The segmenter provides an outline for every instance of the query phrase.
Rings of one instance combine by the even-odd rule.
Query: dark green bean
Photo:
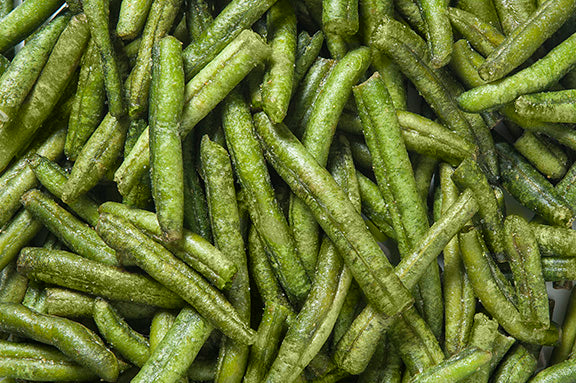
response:
[[[359,28],[358,0],[339,0],[335,1],[325,0],[322,3],[322,26],[328,35],[329,34],[343,36],[351,36],[357,33]]]
[[[571,225],[574,219],[574,215],[569,206],[549,182],[511,147],[503,142],[496,145],[501,163],[501,168],[502,184],[506,190],[525,206],[535,211],[552,224],[566,227]]]
[[[136,0],[122,0],[116,30],[116,34],[123,39],[133,39],[137,37],[144,27],[153,0],[138,1]]]
[[[196,357],[202,346],[205,343],[213,329],[212,325],[191,308],[187,307],[180,311],[173,324],[160,342],[151,353],[149,358],[132,381],[136,383],[153,382],[175,382],[186,372]]]
[[[303,266],[297,255],[292,233],[276,201],[261,148],[253,132],[252,118],[246,104],[239,93],[234,92],[229,96],[224,106],[223,125],[227,143],[237,176],[243,188],[249,207],[250,216],[267,250],[267,254],[278,280],[287,293],[289,299],[294,302],[303,302],[310,288],[310,283]]]
[[[439,381],[448,382],[457,382],[468,377],[476,372],[476,370],[488,364],[492,356],[492,353],[476,348],[467,348],[435,366],[428,369],[414,376],[410,381],[412,383],[430,383]]]
[[[566,22],[576,9],[576,2],[573,0],[560,0],[562,1],[546,2],[524,20],[520,20],[519,25],[512,30],[506,32],[507,36],[505,40],[486,58],[486,62],[480,67],[479,72],[480,76],[485,80],[491,82],[500,79],[509,73],[531,56],[548,38]],[[499,0],[495,4],[503,4],[506,3]],[[504,22],[505,30],[506,26]]]
[[[448,3],[443,0],[422,0],[418,2],[422,13],[422,18],[426,24],[427,38],[431,53],[431,58],[430,65],[434,68],[440,68],[447,64],[450,60],[452,49],[452,29],[450,24],[450,20],[448,16]]]
[[[191,0],[187,2],[186,20],[188,32],[190,36],[190,40],[193,42],[199,40],[204,31],[209,28],[213,21],[213,18],[210,11],[210,7],[205,0]]]
[[[198,73],[220,53],[226,46],[263,15],[277,0],[232,0],[214,20],[214,22],[191,44],[184,50],[183,55],[185,66],[186,78],[190,79]]]
[[[124,94],[122,81],[117,59],[109,30],[109,21],[108,17],[109,9],[109,2],[105,0],[83,0],[83,9],[88,19],[91,34],[101,54],[102,66],[104,81],[109,108],[109,113],[116,118],[121,118],[125,113],[125,103],[123,99]]]
[[[493,0],[495,8],[499,17],[503,30],[506,35],[509,35],[521,27],[524,23],[534,12],[536,8],[535,6],[535,2],[531,0]]]
[[[71,160],[76,160],[78,154],[89,138],[101,121],[103,115],[105,104],[105,98],[104,79],[101,62],[100,55],[94,39],[91,39],[83,58],[78,85],[68,125],[65,149],[66,156]]]
[[[121,253],[126,254],[140,267],[156,279],[180,295],[189,303],[193,305],[207,318],[231,338],[245,344],[251,344],[253,340],[253,332],[228,301],[214,288],[199,275],[175,257],[163,247],[147,237],[132,224],[126,220],[104,212],[100,217],[97,230],[107,243]]]
[[[27,3],[23,2],[9,13],[0,19],[0,52],[4,52],[25,38],[53,14],[64,2],[63,0],[34,0]]]
[[[144,118],[148,109],[151,81],[152,66],[155,59],[153,56],[153,46],[159,43],[162,38],[168,33],[174,22],[181,4],[183,0],[155,0],[152,4],[144,29],[139,47],[137,58],[127,83],[128,103],[129,101],[128,110],[129,114],[132,119]],[[153,101],[150,106],[154,105]]]
[[[24,192],[37,184],[36,178],[28,165],[28,160],[33,157],[34,153],[45,156],[53,160],[58,159],[62,153],[65,134],[65,130],[58,130],[50,135],[44,142],[37,142],[30,150],[3,173],[0,178],[0,204],[3,208],[0,212],[0,228],[4,226],[9,221],[20,206],[19,201]]]
[[[142,367],[149,357],[149,344],[146,338],[131,328],[109,303],[98,297],[93,304],[93,317],[100,333],[109,344],[130,362],[139,367]]]
[[[574,344],[576,340],[576,321],[574,320],[576,313],[576,289],[573,288],[569,299],[562,325],[562,329],[560,339],[560,343],[553,349],[550,361],[550,365],[556,364],[569,358],[574,348]]]
[[[182,147],[178,129],[184,102],[184,74],[181,53],[181,44],[176,38],[168,36],[157,42],[157,50],[154,56],[150,89],[149,142],[152,191],[159,224],[168,242],[182,238],[183,220],[184,189]]]
[[[206,187],[206,191],[212,229],[215,244],[237,267],[238,271],[227,293],[232,304],[238,311],[243,320],[250,322],[250,287],[244,243],[240,230],[240,222],[232,169],[228,155],[225,149],[209,140],[207,136],[203,136],[201,147],[201,161]],[[219,354],[219,361],[216,376],[216,382],[240,382],[245,371],[248,359],[249,347],[230,340],[226,340]]]
[[[383,51],[396,63],[404,75],[409,78],[437,114],[441,121],[451,129],[466,138],[471,137],[470,126],[464,115],[458,108],[456,101],[450,91],[441,80],[447,75],[440,70],[436,70],[427,65],[429,61],[429,53],[425,43],[416,33],[401,23],[390,18],[383,18],[382,23],[373,36],[372,41],[372,46]]]
[[[123,120],[118,120],[108,113],[79,153],[68,180],[64,186],[61,198],[66,203],[72,202],[93,188],[116,164],[118,157],[122,151],[128,127],[127,121]]]
[[[530,66],[498,82],[484,85],[468,91],[458,97],[458,102],[461,108],[470,112],[477,112],[486,110],[503,105],[512,101],[519,96],[525,94],[544,90],[564,76],[576,63],[576,59],[572,53],[576,45],[576,36],[575,34],[550,51],[547,55]]]
[[[529,379],[536,370],[537,364],[537,360],[526,348],[521,345],[517,345],[505,358],[493,375],[494,383],[502,383],[525,382]]]
[[[89,38],[89,29],[84,15],[77,15],[72,18],[58,39],[35,85],[20,108],[17,118],[10,125],[0,130],[0,171],[2,171],[19,151],[29,144],[30,140],[38,130],[43,122],[47,119],[61,97],[76,69]]]
[[[504,239],[503,214],[499,207],[492,189],[480,167],[474,160],[467,158],[456,169],[452,176],[454,183],[461,189],[469,188],[474,191],[474,195],[479,205],[480,221],[483,228],[483,233],[487,240],[489,247],[495,254],[496,259],[503,260],[504,250]]]
[[[18,254],[22,248],[28,244],[43,227],[41,223],[35,220],[29,212],[25,210],[22,210],[16,215],[0,233],[0,269],[2,269],[12,261]]]
[[[445,340],[444,347],[448,355],[453,355],[463,350],[466,345],[472,326],[475,309],[475,297],[468,277],[464,269],[458,238],[455,236],[443,249],[444,262],[443,285],[445,316]],[[435,221],[440,220],[441,216],[447,213],[449,208],[457,199],[458,191],[451,178],[454,171],[449,165],[442,163],[440,167],[440,173],[441,205],[438,210],[435,206],[434,214],[439,216]]]
[[[542,370],[534,377],[530,381],[530,383],[568,383],[573,382],[576,377],[576,359],[569,359]]]
[[[243,381],[245,383],[257,383],[263,380],[277,352],[283,330],[285,329],[287,317],[290,315],[290,311],[283,305],[270,301],[265,306],[255,342],[251,348],[250,357],[245,375]]]
[[[506,331],[519,340],[539,344],[555,344],[558,339],[558,329],[553,325],[548,329],[539,330],[532,327],[521,318],[520,314],[514,305],[507,297],[501,286],[504,277],[494,263],[481,238],[476,230],[472,229],[466,232],[461,232],[459,236],[464,263],[475,294],[482,302],[487,311],[500,323]]]
[[[270,45],[272,49],[271,59],[268,70],[264,76],[261,87],[262,93],[262,105],[263,109],[274,122],[278,123],[282,121],[286,115],[292,92],[294,80],[296,44],[296,16],[292,4],[287,0],[280,0],[272,6],[267,14],[268,30]]]
[[[39,248],[27,248],[22,250],[18,259],[18,270],[29,278],[81,291],[115,300],[129,301],[167,308],[177,308],[182,306],[183,302],[179,297],[153,280],[142,275],[123,271],[117,268],[86,259],[69,252],[43,249]],[[76,275],[74,279],[68,277],[72,274]]]
[[[114,354],[107,349],[97,335],[84,326],[67,319],[36,313],[19,304],[5,303],[0,303],[0,329],[19,335],[29,337],[37,341],[55,346],[66,355],[80,364],[87,367],[106,381],[112,382],[117,380],[119,372],[118,362]]]
[[[66,16],[58,16],[52,21],[34,35],[16,55],[7,69],[0,78],[0,130],[9,125],[16,116],[24,100],[33,87],[45,64],[49,56],[51,51],[70,18]]]
[[[68,248],[80,255],[94,261],[100,262],[107,265],[117,266],[116,252],[108,246],[104,242],[93,229],[88,226],[61,207],[47,195],[36,189],[32,189],[25,193],[22,198],[22,204],[32,215],[36,219],[45,226],[62,241],[65,243]]]
[[[324,41],[324,36],[321,31],[317,32],[310,38],[306,31],[304,31],[299,34],[297,43],[296,60],[294,68],[294,76],[292,84],[292,94],[294,94],[300,83],[314,62],[318,57]],[[309,40],[304,41],[304,36],[308,36]]]
[[[326,170],[321,167],[283,124],[273,126],[264,114],[260,113],[255,116],[257,132],[264,147],[268,159],[280,175],[289,185],[294,193],[307,204],[322,227],[335,245],[371,303],[373,303],[378,311],[387,316],[401,312],[412,304],[411,296],[392,272],[392,267],[385,258],[381,256],[382,252],[367,229],[361,217],[355,210],[347,197]]]

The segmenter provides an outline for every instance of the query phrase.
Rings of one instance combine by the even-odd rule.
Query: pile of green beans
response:
[[[25,0],[0,0],[0,382],[49,381],[272,383],[576,382],[576,229],[576,0]],[[571,290],[566,306],[553,300],[566,294]]]

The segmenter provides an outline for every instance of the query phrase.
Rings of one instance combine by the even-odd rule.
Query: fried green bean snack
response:
[[[65,251],[39,248],[26,248],[21,251],[18,261],[18,270],[32,279],[116,300],[135,302],[166,308],[181,308],[184,302],[176,295],[153,280],[143,275],[124,271],[112,266],[108,266]],[[74,279],[67,276],[74,273]]]
[[[224,334],[235,340],[247,344],[253,343],[254,333],[245,321],[241,319],[234,307],[226,300],[223,295],[184,263],[175,257],[166,249],[148,237],[127,220],[104,212],[100,217],[97,230],[107,243],[118,252],[125,254],[152,277],[175,292],[192,305],[194,305],[205,318],[222,330]]]
[[[181,44],[175,37],[165,37],[159,41],[154,57],[150,95],[151,102],[149,119],[150,149],[150,159],[152,190],[158,221],[167,240],[172,241],[182,238],[183,222],[184,187],[182,149],[182,145],[178,130],[184,102],[184,74],[181,53]]]
[[[549,122],[566,123],[576,123],[576,94],[574,89],[550,92],[545,92],[525,95],[518,97],[514,104],[515,110],[523,117]]]
[[[473,374],[476,370],[489,363],[492,356],[491,353],[477,348],[468,348],[458,353],[437,365],[426,370],[414,376],[409,383],[431,383],[440,381],[445,382],[458,382]]]
[[[153,0],[122,0],[116,28],[116,34],[123,39],[134,39],[143,30]]]
[[[78,323],[67,319],[37,313],[19,304],[5,303],[0,303],[0,329],[19,335],[29,337],[37,341],[55,346],[63,353],[81,365],[85,366],[105,380],[111,382],[116,381],[119,373],[118,361],[112,352],[105,347],[101,339],[89,329]]]

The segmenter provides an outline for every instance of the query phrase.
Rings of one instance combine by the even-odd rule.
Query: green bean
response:
[[[443,285],[445,314],[445,342],[444,347],[448,355],[453,355],[463,350],[466,345],[471,330],[475,308],[475,297],[468,277],[465,272],[458,239],[456,235],[443,249],[444,262]],[[439,218],[447,212],[452,203],[456,201],[458,191],[451,178],[454,171],[448,164],[441,164],[439,174],[440,178],[441,198],[442,203],[440,209],[435,208],[434,215],[438,209]]]
[[[553,147],[547,143],[539,136],[530,132],[525,131],[522,136],[517,139],[514,143],[514,147],[525,157],[542,173],[548,178],[557,179],[562,177],[567,171],[566,161],[563,161],[563,158],[557,156],[557,153],[562,153],[558,147]]]
[[[506,39],[486,58],[486,62],[480,67],[479,72],[480,76],[485,80],[490,82],[502,78],[513,70],[527,59],[557,30],[564,24],[576,9],[576,3],[572,0],[563,0],[565,1],[546,2],[533,13],[508,35]]]
[[[0,130],[9,125],[16,116],[20,107],[28,94],[33,87],[45,64],[49,56],[51,51],[70,18],[66,16],[58,16],[52,21],[34,35],[27,43],[16,55],[7,69],[0,78]]]
[[[130,40],[136,38],[140,33],[144,27],[150,9],[152,4],[152,0],[139,1],[133,0],[123,0],[121,3],[120,11],[116,28],[116,34],[121,38]]]
[[[567,360],[541,370],[538,374],[529,381],[531,383],[568,383],[573,381],[576,377],[576,360],[574,359]]]
[[[404,81],[404,77],[395,63],[384,54],[372,51],[373,60],[372,64],[374,68],[382,77],[390,94],[395,107],[398,110],[403,110],[407,109],[406,100],[407,99]]]
[[[187,79],[191,78],[201,71],[210,62],[231,42],[240,35],[242,31],[250,26],[264,14],[277,0],[232,0],[222,11],[208,28],[204,30],[197,40],[190,44],[183,52],[183,57],[185,65],[185,71]]]
[[[121,118],[125,113],[125,103],[123,99],[123,86],[118,64],[118,60],[115,53],[109,30],[109,22],[108,18],[109,8],[109,2],[105,0],[83,0],[83,9],[88,19],[91,34],[100,52],[105,86],[109,107],[109,113],[116,118]]]
[[[28,159],[28,163],[38,180],[50,193],[59,198],[61,197],[63,185],[66,183],[68,176],[66,172],[55,163],[49,159],[38,154],[35,155]],[[97,223],[98,215],[98,204],[88,196],[82,196],[70,204],[71,209],[83,219],[93,226]]]
[[[75,160],[82,148],[99,124],[103,115],[105,104],[105,97],[104,80],[99,52],[94,39],[91,39],[82,61],[78,86],[74,100],[68,126],[65,149],[66,156],[71,160]]]
[[[399,239],[402,232],[407,240],[405,244],[399,243],[400,252],[403,257],[422,237],[428,228],[428,222],[426,210],[417,188],[409,158],[401,136],[399,124],[389,95],[378,73],[365,82],[354,88],[354,93],[363,125],[364,134],[367,140],[374,163],[374,168],[380,190],[388,206],[395,206],[398,213],[392,213],[393,221],[393,227]],[[437,264],[430,264],[428,272],[420,283],[420,288],[425,291],[424,305],[426,312],[425,317],[430,320],[437,333],[441,332],[441,323],[435,322],[438,318],[438,313],[433,311],[442,309],[440,283]]]
[[[536,239],[525,221],[520,216],[507,216],[505,225],[506,233],[505,240],[508,257],[511,266],[518,298],[518,308],[521,314],[527,322],[532,322],[534,326],[545,328],[550,325],[550,321],[548,305],[548,296],[544,282],[541,265],[540,256]]]
[[[0,19],[4,18],[7,15],[13,10],[13,1],[4,0],[6,1],[2,1],[0,5]]]
[[[496,145],[501,163],[501,168],[502,184],[506,190],[525,206],[535,211],[552,224],[566,227],[571,225],[574,219],[573,213],[568,205],[559,194],[547,180],[525,160],[508,145],[504,143],[500,143]]]
[[[265,250],[264,245],[255,227],[252,225],[249,231],[248,240],[248,250],[250,262],[250,274],[264,303],[272,302],[290,309],[290,305],[277,281]]]
[[[139,47],[138,55],[133,69],[127,82],[128,102],[129,103],[128,110],[130,117],[133,119],[143,118],[149,108],[149,101],[152,67],[156,57],[153,57],[153,46],[159,43],[164,36],[171,28],[183,0],[155,0],[152,4],[146,22]],[[154,105],[153,101],[150,106]]]
[[[492,357],[489,363],[478,370],[470,379],[472,381],[486,381],[500,360],[516,340],[513,338],[502,335],[498,330],[499,325],[497,321],[489,318],[485,315],[481,313],[477,313],[474,317],[474,324],[470,335],[469,346],[476,347],[492,353]]]
[[[318,57],[324,41],[324,36],[321,31],[317,32],[310,38],[305,30],[298,35],[296,55],[296,59],[294,69],[294,77],[292,83],[292,93],[294,95],[301,81],[307,73],[310,68]],[[308,39],[304,40],[306,36]]]
[[[574,348],[574,344],[576,340],[576,321],[573,320],[576,313],[576,296],[575,289],[572,289],[566,309],[565,315],[563,319],[562,328],[560,339],[560,343],[553,349],[549,364],[550,365],[556,364],[568,359]]]
[[[576,233],[573,229],[552,226],[531,222],[530,227],[538,243],[538,245],[543,256],[555,255],[561,257],[576,257]]]
[[[49,197],[37,189],[32,189],[25,193],[22,198],[22,204],[32,215],[36,219],[44,225],[62,241],[73,251],[82,256],[94,261],[100,262],[107,265],[117,266],[116,252],[105,244],[95,231],[61,207]]]
[[[214,288],[200,276],[164,248],[147,237],[128,221],[104,212],[100,217],[97,230],[107,243],[121,253],[128,254],[135,263],[154,278],[182,296],[187,302],[195,306],[204,317],[208,318],[229,337],[245,344],[250,344],[253,340],[253,332],[239,316],[237,312],[227,300]]]
[[[458,382],[475,373],[476,370],[488,364],[492,356],[491,353],[474,347],[463,350],[437,365],[426,370],[414,376],[410,381],[412,383],[436,382],[440,380],[444,382]]]
[[[461,232],[459,236],[464,263],[475,294],[482,302],[487,311],[497,320],[507,332],[519,340],[531,343],[544,344],[553,344],[557,342],[558,332],[556,327],[552,326],[548,329],[539,330],[532,327],[521,318],[520,314],[512,302],[510,302],[501,286],[503,276],[499,276],[500,272],[493,263],[491,256],[486,249],[477,231],[473,229],[466,232]]]
[[[296,379],[319,351],[331,333],[345,299],[349,287],[352,281],[352,276],[350,272],[343,264],[334,245],[329,239],[324,239],[319,254],[314,283],[308,296],[301,310],[289,329],[264,381],[273,382],[292,381]],[[334,178],[347,193],[358,211],[360,200],[355,171],[349,148],[346,141],[340,140],[335,150],[331,168]]]
[[[574,49],[576,42],[576,35],[569,38],[553,49],[544,57],[527,68],[520,71],[496,83],[487,84],[468,91],[458,97],[458,102],[461,108],[470,112],[478,112],[500,106],[512,101],[519,96],[524,94],[537,92],[545,89],[556,82],[561,78],[576,64],[576,60],[571,53]]]
[[[146,338],[132,329],[119,315],[111,305],[103,299],[97,298],[94,303],[93,310],[94,320],[100,332],[106,341],[124,357],[129,361],[139,367],[143,366],[146,362],[149,356],[149,344]]]
[[[568,280],[572,280],[576,277],[576,273],[574,271],[576,267],[576,259],[572,258],[544,257],[542,260],[542,270],[545,281],[550,282],[558,282]]]
[[[17,272],[15,262],[12,262],[2,269],[0,273],[0,302],[21,303],[24,297],[28,283],[28,279],[19,273]]]
[[[137,186],[143,176],[146,176],[150,165],[149,142],[149,129],[145,128],[141,133],[131,149],[120,166],[119,166],[114,175],[114,180],[117,184],[117,188],[121,195],[128,195],[133,188]]]
[[[22,210],[16,215],[0,233],[0,269],[2,269],[12,261],[18,254],[22,248],[28,244],[43,227],[41,223],[35,220],[29,212],[25,210]]]
[[[504,32],[507,36],[511,34],[522,26],[527,19],[532,15],[536,9],[534,1],[530,0],[514,0],[510,1],[504,0],[493,0],[494,4]]]
[[[474,191],[474,195],[479,204],[480,221],[483,228],[483,233],[487,240],[489,247],[495,255],[496,259],[503,259],[504,251],[504,238],[503,215],[501,210],[500,210],[493,191],[484,174],[476,162],[469,158],[464,160],[454,172],[452,178],[456,185],[461,189],[469,188]]]
[[[430,65],[434,68],[440,68],[447,64],[450,60],[452,48],[452,31],[448,14],[448,3],[443,0],[421,0],[419,3],[424,21],[426,24],[427,38],[431,54],[431,58]]]
[[[266,303],[255,341],[251,348],[250,356],[243,383],[254,383],[261,382],[273,361],[274,356],[276,355],[281,335],[286,326],[287,317],[290,315],[290,311],[283,305],[271,301]]]
[[[26,146],[53,109],[61,97],[77,67],[89,37],[89,31],[85,17],[81,14],[72,18],[60,36],[34,86],[21,106],[17,116],[10,125],[0,130],[0,155],[0,170],[1,172],[17,153]]]
[[[424,41],[414,32],[404,25],[390,18],[383,18],[382,23],[373,36],[372,41],[372,46],[383,51],[396,63],[404,75],[411,80],[419,91],[437,114],[441,121],[447,125],[450,129],[466,138],[470,137],[470,126],[463,114],[458,108],[455,100],[447,87],[441,80],[447,75],[441,70],[436,70],[427,65],[429,58],[429,53]]]
[[[481,20],[488,23],[497,29],[501,29],[500,21],[493,3],[491,0],[483,0],[479,1],[475,0],[459,0],[457,4],[458,8],[473,14]]]
[[[286,292],[291,302],[303,302],[310,287],[310,283],[303,266],[297,256],[293,237],[289,227],[277,203],[270,182],[268,171],[258,141],[254,135],[252,119],[247,106],[240,95],[236,92],[229,96],[224,106],[223,125],[227,143],[237,176],[246,194],[250,216],[267,250],[267,254],[278,280]]]
[[[362,205],[362,213],[369,219],[387,236],[391,238],[395,238],[395,232],[391,224],[391,217],[387,206],[379,191],[378,186],[365,176],[359,172],[357,172],[358,182],[361,195]]]
[[[121,152],[126,135],[128,125],[125,120],[118,120],[108,113],[82,149],[77,158],[67,182],[64,186],[61,197],[64,202],[68,203],[77,199],[95,186],[116,163],[118,157]]]
[[[20,254],[18,261],[18,270],[29,278],[116,300],[128,301],[152,305],[167,308],[177,308],[182,306],[182,300],[177,296],[156,282],[142,275],[126,272],[112,266],[104,265],[65,251],[36,248],[24,248]],[[75,275],[74,279],[68,278],[71,273]]]
[[[68,360],[54,360],[43,358],[28,358],[4,357],[0,359],[0,373],[4,378],[25,379],[29,381],[93,381],[98,378],[96,374],[88,369]]]
[[[506,357],[502,362],[494,374],[493,377],[495,383],[526,382],[536,370],[537,362],[535,357],[521,345],[517,345]]]
[[[238,210],[232,170],[229,157],[225,149],[209,140],[207,136],[203,136],[201,147],[201,159],[206,187],[207,200],[209,204],[210,219],[216,246],[227,256],[235,262],[238,272],[227,293],[228,297],[233,305],[238,311],[243,320],[250,321],[250,289],[246,255],[244,249],[244,241],[240,232],[240,220]],[[227,339],[220,351],[216,382],[239,382],[244,374],[248,359],[249,350],[246,346]]]
[[[172,241],[182,238],[183,222],[184,187],[182,151],[181,141],[178,132],[179,123],[184,101],[184,75],[181,56],[181,43],[173,37],[165,37],[158,42],[158,50],[155,55],[150,93],[150,139],[149,137],[152,190],[158,221],[167,240]]]
[[[401,381],[402,362],[400,357],[393,349],[390,343],[386,342],[386,338],[383,336],[380,341],[375,353],[365,371],[360,376],[358,382],[361,383],[368,383],[377,381],[384,383],[400,383]]]
[[[194,159],[195,145],[195,134],[190,134],[183,142],[184,183],[184,226],[188,229],[198,234],[208,241],[212,240],[211,228],[206,200],[205,193],[196,170]]]
[[[358,0],[342,0],[334,1],[324,0],[322,3],[322,28],[329,34],[333,34],[343,36],[351,36],[357,33],[359,28]]]
[[[542,121],[564,123],[572,123],[576,122],[576,117],[575,94],[573,89],[532,94],[521,96],[516,100],[514,105],[517,112],[522,116],[526,118],[533,118]]]
[[[186,17],[187,28],[190,36],[190,40],[193,42],[199,39],[204,31],[209,28],[213,21],[209,6],[205,0],[192,0],[187,2],[187,10],[185,15]]]
[[[270,66],[264,77],[262,84],[262,95],[263,109],[274,122],[278,123],[282,121],[286,115],[293,87],[296,46],[296,16],[292,4],[287,0],[280,0],[271,7],[267,17],[270,45],[272,49]]]
[[[37,184],[34,174],[28,165],[28,161],[35,153],[46,156],[53,160],[57,159],[61,156],[63,148],[63,142],[65,135],[65,131],[61,129],[51,134],[43,143],[40,139],[31,147],[25,155],[4,172],[0,178],[0,204],[3,208],[0,212],[0,227],[2,227],[9,221],[20,206],[19,201],[24,192]]]
[[[115,381],[119,372],[118,362],[116,358],[104,345],[97,335],[78,323],[62,318],[36,313],[19,304],[0,303],[0,328],[5,331],[28,337],[40,342],[53,345],[73,360],[93,371],[106,381]]]
[[[493,52],[495,48],[501,45],[505,41],[505,36],[495,27],[482,20],[479,19],[469,12],[456,8],[449,8],[449,14],[452,25],[475,49],[483,55],[487,56]]]
[[[399,13],[407,22],[407,23],[421,35],[425,35],[427,31],[427,25],[424,20],[422,16],[421,10],[416,1],[412,0],[395,0],[394,3],[395,7]]]
[[[347,197],[341,190],[330,175],[315,161],[311,155],[282,124],[273,126],[263,113],[255,115],[256,130],[265,149],[266,156],[275,169],[289,185],[294,193],[307,204],[326,233],[334,243],[370,302],[374,304],[377,310],[386,316],[401,312],[411,305],[412,300],[409,293],[401,284],[397,277],[392,274],[392,267],[382,255],[381,251]]]
[[[366,48],[360,48],[349,53],[341,60],[335,66],[328,76],[322,91],[312,105],[309,117],[306,123],[303,135],[302,142],[307,149],[321,165],[326,165],[330,145],[340,116],[353,86],[368,67],[370,60],[370,51]],[[299,254],[309,274],[313,272],[319,248],[318,231],[318,225],[304,203],[296,197],[292,197],[291,201],[289,217],[295,235],[296,245]]]
[[[212,325],[191,308],[188,307],[181,310],[173,324],[160,342],[152,352],[140,371],[131,382],[174,382],[184,374],[192,363],[213,329]]]
[[[34,0],[27,3],[23,2],[9,13],[0,19],[0,52],[3,52],[12,47],[28,36],[39,26],[53,14],[65,2],[62,0]]]

